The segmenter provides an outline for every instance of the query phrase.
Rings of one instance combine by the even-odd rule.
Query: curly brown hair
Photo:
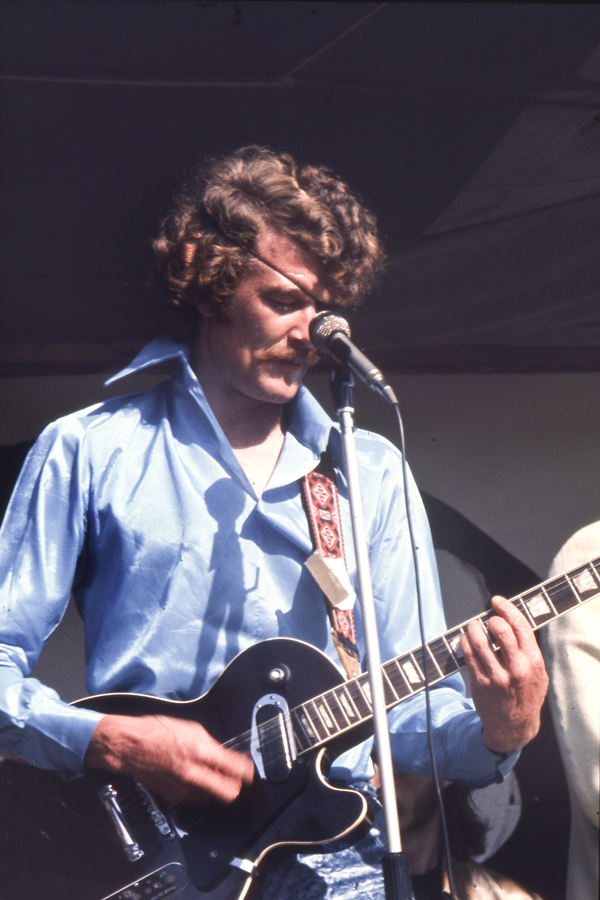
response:
[[[196,329],[199,319],[197,308],[199,301],[208,302],[215,312],[226,317],[228,304],[252,256],[260,229],[268,226],[297,240],[321,262],[327,287],[337,308],[356,308],[373,284],[384,259],[374,217],[344,183],[324,167],[298,166],[291,156],[253,145],[239,149],[230,156],[209,160],[202,164],[176,200],[176,209],[165,218],[153,246],[155,253],[154,286],[156,307],[165,328],[179,338],[189,337]]]

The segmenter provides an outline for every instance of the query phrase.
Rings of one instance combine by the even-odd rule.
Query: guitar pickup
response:
[[[268,694],[261,698],[254,706],[252,718],[250,753],[261,778],[276,783],[284,781],[292,771],[292,764],[296,757],[296,750],[288,704],[282,696],[275,694]]]

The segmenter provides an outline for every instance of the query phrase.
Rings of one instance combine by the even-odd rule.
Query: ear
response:
[[[201,316],[205,318],[216,318],[216,312],[209,300],[205,298],[200,298],[196,303],[196,307]]]

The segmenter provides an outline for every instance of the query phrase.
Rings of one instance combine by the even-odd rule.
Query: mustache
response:
[[[309,349],[304,351],[286,350],[283,349],[279,350],[265,350],[256,352],[256,358],[261,362],[277,361],[295,363],[302,363],[303,365],[312,366],[318,361],[319,355],[315,349]]]

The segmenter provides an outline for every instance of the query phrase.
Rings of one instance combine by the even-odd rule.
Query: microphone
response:
[[[338,362],[347,366],[366,384],[381,395],[392,405],[397,405],[397,400],[392,389],[387,383],[379,369],[362,353],[350,339],[351,332],[348,322],[343,318],[328,311],[322,311],[315,316],[309,326],[309,333],[311,341],[318,352],[330,354]]]

